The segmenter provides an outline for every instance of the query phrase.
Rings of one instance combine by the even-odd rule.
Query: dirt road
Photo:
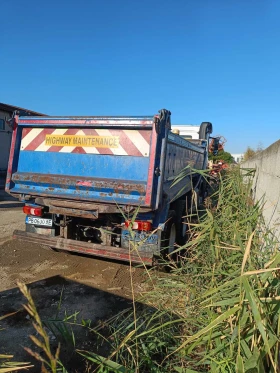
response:
[[[26,302],[17,287],[18,281],[28,284],[39,312],[43,320],[48,320],[56,317],[62,319],[67,315],[71,315],[78,311],[78,320],[92,320],[92,325],[113,315],[118,311],[131,306],[131,276],[133,280],[134,291],[139,294],[144,288],[143,279],[143,270],[139,268],[131,268],[126,264],[107,261],[89,257],[68,254],[64,252],[57,252],[29,243],[10,239],[14,229],[24,229],[24,215],[19,203],[13,200],[1,190],[0,193],[0,317],[8,313],[19,311],[15,315],[0,321],[0,353],[14,354],[17,361],[33,361],[23,348],[25,346],[32,347],[28,334],[34,333],[31,321],[26,312],[22,310],[22,304]],[[82,348],[89,347],[90,339],[85,340],[84,330],[76,331],[77,344]],[[50,333],[50,338],[55,341],[56,336]]]

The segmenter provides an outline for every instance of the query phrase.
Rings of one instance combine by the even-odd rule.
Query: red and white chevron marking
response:
[[[53,152],[73,153],[92,154],[96,154],[117,155],[147,157],[149,156],[150,148],[151,131],[147,130],[136,130],[90,129],[70,129],[24,128],[22,132],[21,151],[30,151]],[[119,136],[119,144],[117,148],[103,148],[93,147],[57,146],[50,146],[45,144],[46,135],[65,135],[88,136]]]

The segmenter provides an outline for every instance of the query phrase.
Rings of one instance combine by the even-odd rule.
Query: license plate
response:
[[[134,241],[138,242],[142,241],[149,244],[157,244],[158,242],[158,235],[141,232],[142,233],[137,232],[133,232],[134,237]],[[129,231],[127,230],[123,230],[122,233],[122,239],[125,240],[130,241],[128,240],[133,240],[133,239]]]
[[[26,224],[30,224],[42,226],[52,227],[53,222],[52,219],[47,219],[43,218],[33,217],[27,216],[26,219]]]

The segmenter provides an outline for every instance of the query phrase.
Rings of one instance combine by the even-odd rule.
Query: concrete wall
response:
[[[256,173],[254,178],[253,191],[255,199],[258,200],[264,197],[265,203],[263,214],[266,221],[271,228],[274,229],[277,237],[280,242],[280,140],[279,140],[253,158],[241,164],[241,168],[256,168]]]
[[[5,128],[3,129],[0,128],[0,172],[3,171],[7,170],[8,159],[9,157],[10,146],[12,134],[12,130],[6,122],[5,124]],[[5,111],[1,111],[0,109],[0,119],[4,119],[5,121],[11,118],[12,114],[12,113]]]

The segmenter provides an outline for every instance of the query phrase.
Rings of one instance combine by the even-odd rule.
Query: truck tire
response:
[[[175,218],[176,224],[176,236],[177,240],[176,243],[181,246],[182,246],[186,243],[187,239],[187,235],[188,227],[186,216],[187,215],[186,210],[186,203],[185,199],[183,200],[179,200],[175,202],[174,208],[176,216]]]
[[[162,236],[161,246],[162,250],[162,256],[166,259],[173,259],[174,255],[171,253],[175,250],[175,246],[177,235],[176,218],[176,214],[174,210],[170,210],[168,214],[168,216]]]
[[[180,260],[180,257],[185,255],[185,249],[180,250],[179,247],[185,245],[188,240],[189,235],[188,234],[189,228],[188,221],[186,217],[186,204],[185,200],[179,200],[173,205],[174,211],[173,209],[169,211],[168,218],[163,234],[162,245],[162,250],[164,258],[168,260],[172,259],[177,262]],[[172,254],[175,249],[176,253]]]

